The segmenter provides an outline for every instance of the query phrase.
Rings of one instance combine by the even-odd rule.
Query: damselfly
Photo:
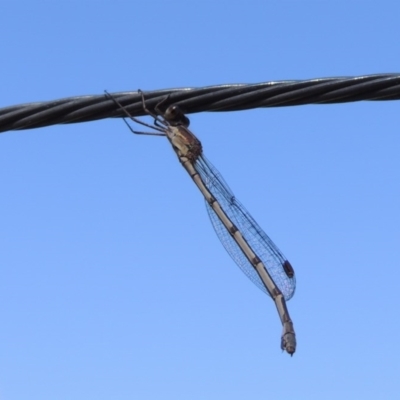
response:
[[[118,100],[106,92],[109,97],[121,108],[130,119],[139,124],[152,128],[154,132],[142,132],[133,130],[124,117],[125,122],[133,133],[160,136],[166,136],[170,142],[181,163],[205,198],[206,206],[212,224],[222,244],[233,259],[248,277],[262,290],[271,296],[275,303],[283,326],[283,332],[281,338],[281,348],[291,355],[296,351],[296,339],[293,325],[285,302],[293,296],[295,289],[295,280],[294,271],[290,263],[272,241],[235,197],[215,167],[204,157],[201,143],[195,135],[188,129],[189,120],[177,105],[170,105],[164,113],[159,109],[166,99],[162,100],[155,108],[156,113],[149,111],[142,92],[142,102],[144,111],[154,118],[154,126],[131,116]]]

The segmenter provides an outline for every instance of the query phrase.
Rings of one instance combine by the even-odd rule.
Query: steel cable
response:
[[[146,99],[146,105],[151,111],[161,100],[166,99],[162,107],[175,103],[179,105],[187,114],[205,111],[233,111],[264,107],[292,106],[297,105],[339,103],[366,100],[400,100],[400,74],[376,74],[355,77],[323,78],[307,80],[276,81],[253,84],[244,84],[220,85],[197,88],[167,89],[144,92]],[[106,94],[88,96],[79,96],[44,102],[38,102],[12,106],[0,109],[0,132],[35,128],[57,124],[85,122],[106,118],[126,117],[124,113]],[[145,114],[143,110],[140,93],[136,91],[111,93],[129,112],[133,116],[141,116]]]

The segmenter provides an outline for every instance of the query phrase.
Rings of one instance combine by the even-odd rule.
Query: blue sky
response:
[[[0,400],[127,399],[355,399],[393,399],[400,390],[398,341],[399,319],[400,166],[399,101],[289,107],[191,115],[191,127],[203,143],[205,155],[217,167],[240,200],[290,260],[297,275],[297,292],[288,305],[297,331],[298,349],[292,359],[279,349],[281,326],[272,301],[246,278],[224,250],[213,231],[201,197],[164,138],[133,136],[118,119],[3,133],[0,137],[1,226],[0,231]],[[133,90],[143,90],[384,73],[400,71],[399,25],[400,5],[397,1],[143,1],[75,1],[2,2],[0,9],[2,65],[0,107],[74,96]]]

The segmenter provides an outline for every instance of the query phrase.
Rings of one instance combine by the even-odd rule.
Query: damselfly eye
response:
[[[166,110],[164,114],[164,118],[172,125],[182,125],[186,127],[188,127],[190,122],[188,118],[185,115],[179,106],[175,105],[170,105]]]
[[[171,109],[170,111],[172,115],[176,115],[178,112],[178,107],[174,105],[170,107]]]
[[[168,107],[165,113],[168,116],[174,118],[178,116],[183,116],[183,113],[180,108],[176,105],[171,105],[173,106]]]

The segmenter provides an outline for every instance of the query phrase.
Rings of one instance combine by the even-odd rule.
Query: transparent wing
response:
[[[252,217],[244,207],[234,196],[220,174],[212,164],[202,156],[195,162],[194,167],[201,177],[205,185],[218,202],[230,220],[234,223],[256,255],[260,258],[272,279],[281,291],[287,301],[294,295],[296,283],[294,272],[290,264],[278,248]],[[268,293],[262,281],[254,268],[208,203],[206,201],[206,208],[215,231],[219,239],[229,254],[236,263],[249,278],[254,283],[263,291],[268,294]]]

